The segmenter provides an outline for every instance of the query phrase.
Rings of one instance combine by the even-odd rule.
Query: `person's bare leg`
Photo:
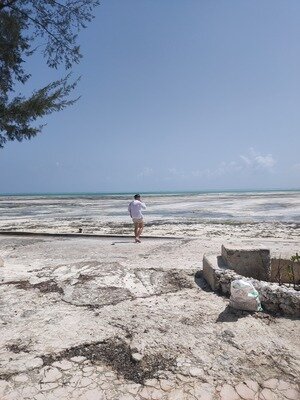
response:
[[[142,233],[144,226],[143,222],[141,222],[138,227],[138,233],[137,237],[139,240]]]
[[[135,223],[134,226],[134,230],[135,242],[138,243],[139,241],[139,227],[138,223]]]

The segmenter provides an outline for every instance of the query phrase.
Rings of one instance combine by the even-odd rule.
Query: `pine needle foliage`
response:
[[[41,50],[48,66],[55,69],[62,65],[67,70],[80,61],[81,56],[79,47],[77,43],[78,34],[93,18],[93,10],[99,4],[99,0],[0,0],[0,148],[3,148],[7,141],[29,139],[41,132],[43,125],[35,125],[37,120],[53,112],[61,110],[77,101],[78,97],[70,100],[69,96],[79,80],[70,82],[70,73],[65,77],[50,83],[44,87],[36,90],[28,97],[15,94],[15,84],[25,85],[32,75],[25,70],[26,63],[34,53]]]

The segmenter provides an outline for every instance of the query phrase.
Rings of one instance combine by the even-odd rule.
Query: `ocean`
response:
[[[209,225],[215,226],[228,225],[234,226],[253,225],[272,224],[273,227],[285,225],[297,233],[300,225],[300,191],[251,191],[246,192],[199,192],[177,193],[147,193],[141,195],[148,208],[144,213],[145,220],[149,233],[153,231],[163,233],[174,234],[188,231],[197,236],[198,228]],[[89,233],[108,233],[125,234],[131,232],[131,221],[127,211],[127,207],[132,198],[132,194],[124,193],[103,194],[91,193],[77,193],[73,194],[48,194],[0,195],[0,230],[5,231],[11,230],[30,231],[65,232],[77,232],[80,228]]]

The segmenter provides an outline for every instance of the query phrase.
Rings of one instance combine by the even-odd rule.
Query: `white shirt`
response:
[[[134,200],[129,204],[128,209],[129,213],[132,219],[142,219],[143,217],[141,210],[143,209],[144,210],[146,209],[146,205],[140,201],[138,200]]]

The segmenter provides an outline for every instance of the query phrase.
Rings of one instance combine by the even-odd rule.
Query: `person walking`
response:
[[[135,242],[137,243],[141,243],[140,237],[142,233],[144,227],[144,223],[143,219],[142,210],[146,210],[146,204],[141,201],[141,197],[140,194],[136,194],[135,196],[134,194],[134,200],[129,203],[128,210],[129,214],[133,221],[134,225],[134,230]]]

